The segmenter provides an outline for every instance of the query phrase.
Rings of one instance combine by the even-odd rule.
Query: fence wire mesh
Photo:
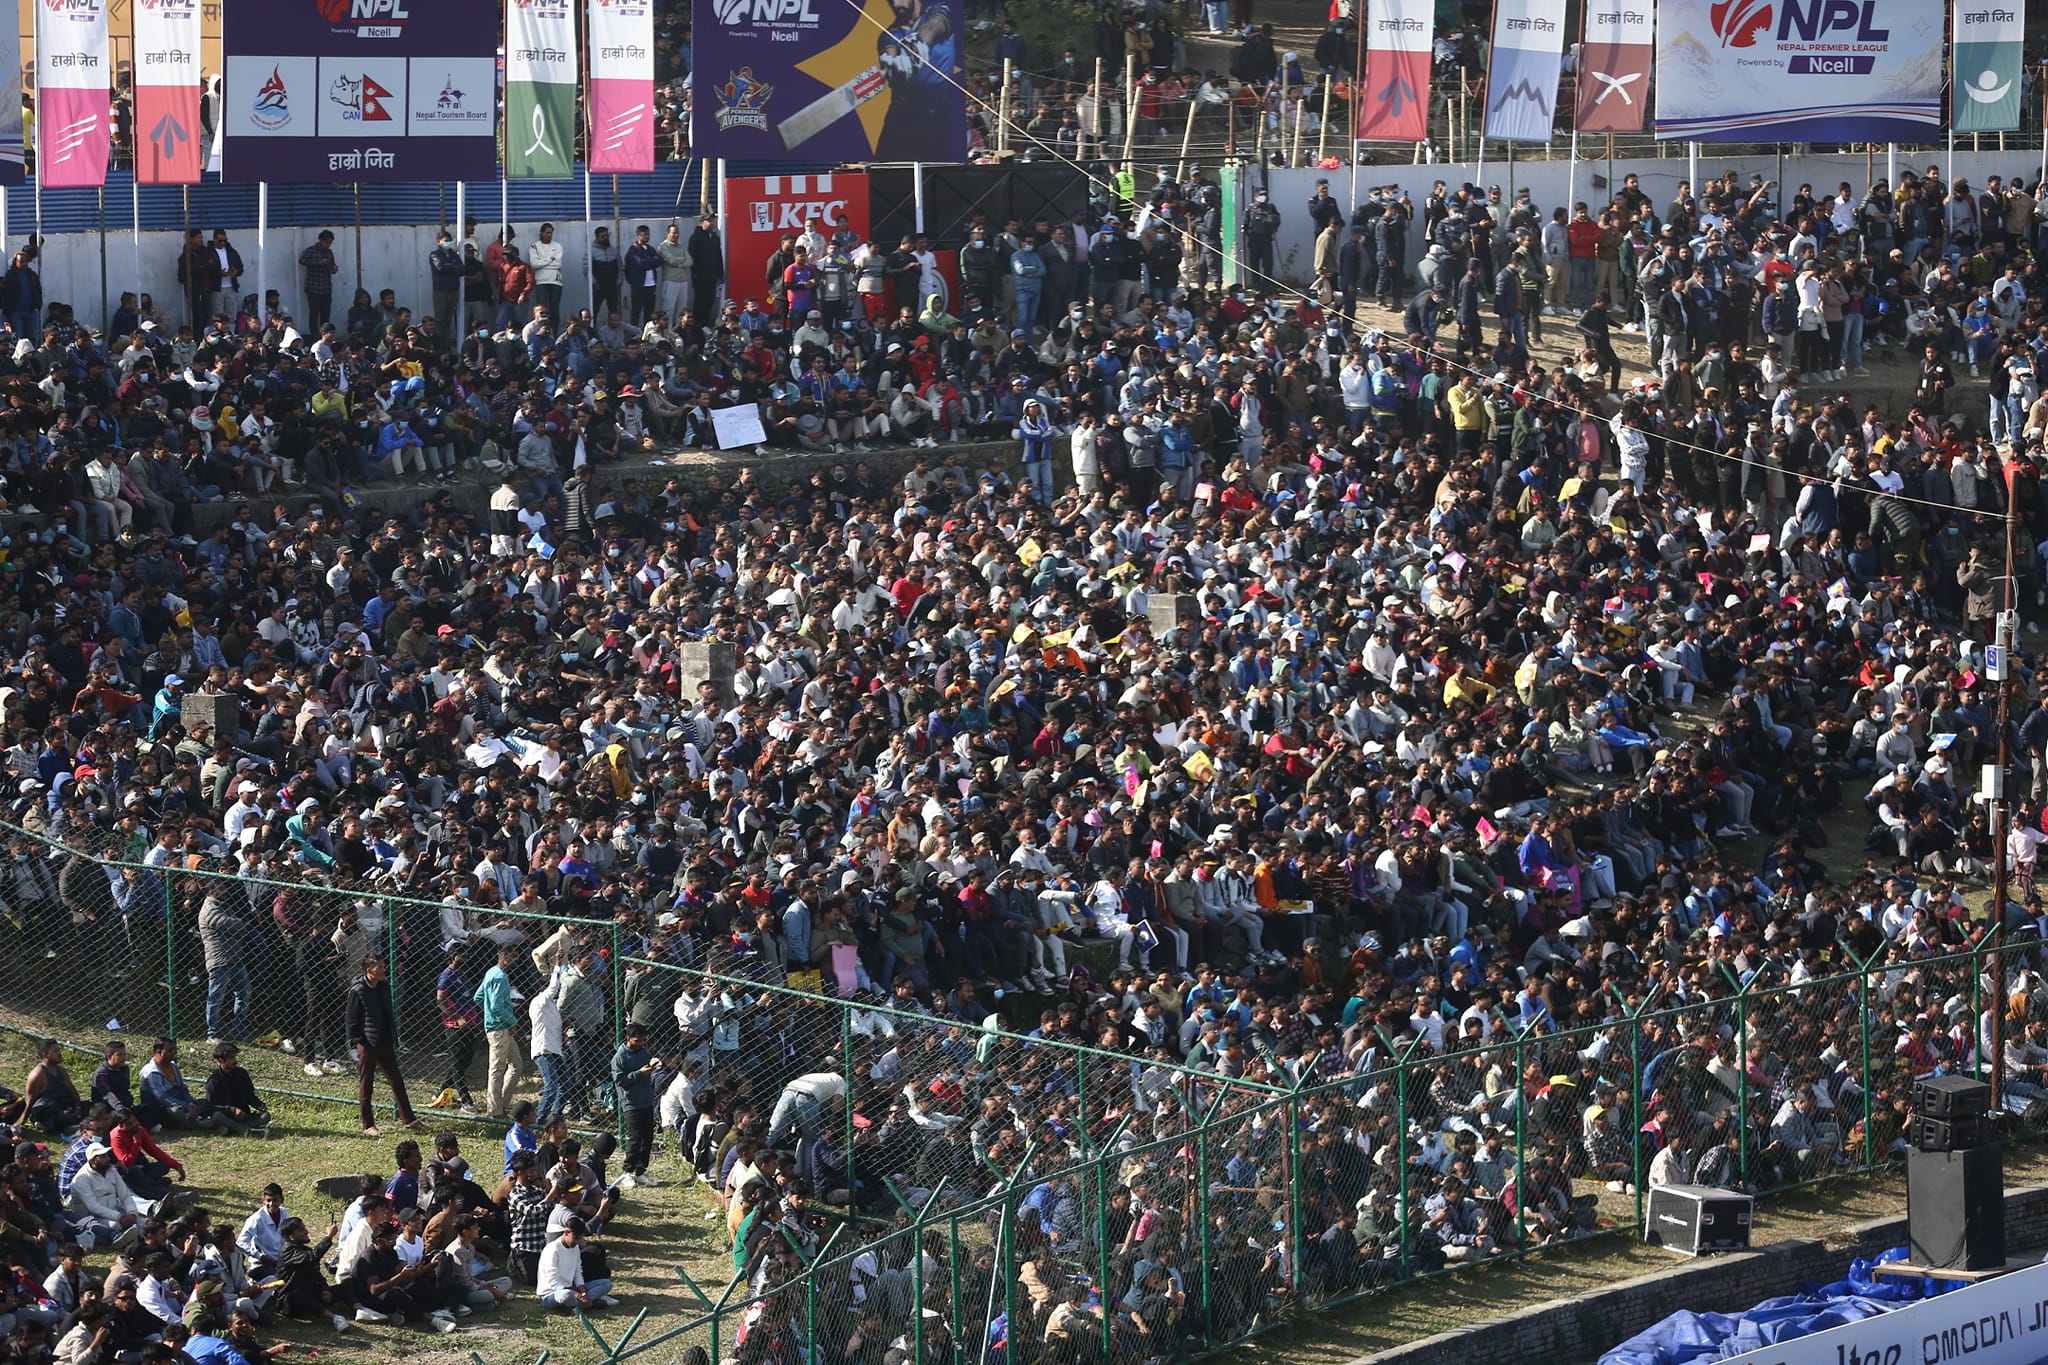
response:
[[[0,909],[0,1024],[95,1053],[108,1036],[235,1037],[263,1088],[354,1103],[357,1083],[339,1032],[344,988],[375,957],[395,984],[401,1071],[416,1104],[488,1102],[474,987],[502,959],[522,995],[556,992],[565,1021],[560,1107],[613,1126],[609,1059],[629,1032],[644,1032],[660,1067],[660,1175],[705,1176],[721,1200],[729,1261],[691,1280],[691,1308],[626,1324],[588,1324],[605,1359],[700,1346],[714,1359],[881,1338],[921,1360],[1073,1362],[1205,1354],[1233,1345],[1296,1314],[1472,1264],[1607,1232],[1639,1232],[1650,1185],[1687,1182],[1770,1192],[1891,1163],[1905,1149],[1915,1077],[1983,1070],[1995,1009],[2008,1017],[2007,1108],[2021,1137],[2048,1121],[2048,983],[2036,939],[1936,956],[1933,933],[1846,934],[1837,954],[1752,960],[1735,951],[1687,958],[1578,999],[1528,993],[1465,1012],[1421,996],[1316,1030],[1322,1045],[1287,1054],[1233,1013],[1247,1052],[1286,1064],[1235,1076],[1189,1066],[1117,1029],[1113,1005],[1089,1033],[1106,1047],[1018,1033],[1017,1002],[837,996],[829,980],[781,973],[743,945],[708,947],[630,918],[566,918],[488,894],[422,901],[344,871],[281,879],[118,828],[79,848],[10,826]],[[788,1216],[756,1213],[764,1192],[792,1191]]]

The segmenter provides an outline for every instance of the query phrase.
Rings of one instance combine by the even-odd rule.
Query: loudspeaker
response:
[[[1977,1114],[1954,1118],[1941,1118],[1917,1115],[1912,1119],[1908,1139],[1912,1146],[1927,1152],[1950,1152],[1980,1146],[1991,1138],[1988,1115]]]
[[[1910,1259],[1915,1265],[1975,1271],[1998,1268],[2006,1262],[2002,1145],[1994,1143],[1957,1151],[1939,1153],[1910,1148],[1907,1154],[1908,1224]]]
[[[1749,1196],[1720,1188],[1675,1185],[1650,1187],[1645,1208],[1644,1236],[1647,1243],[1692,1254],[1748,1249],[1750,1242],[1753,1200]]]
[[[1988,1113],[1990,1109],[1990,1086],[1986,1082],[1963,1076],[1948,1076],[1921,1080],[1915,1083],[1911,1100],[1914,1113],[1919,1116],[1945,1118],[1955,1118]]]

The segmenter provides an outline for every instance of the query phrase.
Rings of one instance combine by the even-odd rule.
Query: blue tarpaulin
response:
[[[1919,1279],[1909,1280],[1873,1279],[1872,1267],[1905,1259],[1906,1248],[1892,1248],[1871,1261],[1853,1260],[1844,1280],[1765,1301],[1741,1314],[1678,1312],[1604,1354],[1598,1365],[1704,1365],[1804,1336],[1861,1321],[1958,1287],[1955,1283]]]

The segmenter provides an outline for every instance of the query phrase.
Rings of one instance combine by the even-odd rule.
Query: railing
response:
[[[1916,1072],[1979,1069],[1996,997],[1991,942],[1942,956],[1886,940],[1864,961],[1843,945],[1812,956],[1796,981],[1773,959],[1645,949],[1643,963],[1611,957],[1600,989],[1517,996],[1469,1030],[1456,1011],[1388,1008],[1292,1048],[1248,1029],[1242,1076],[1017,1031],[1060,1002],[1029,996],[1028,1020],[825,994],[823,980],[774,978],[744,943],[692,958],[633,923],[413,898],[387,879],[308,878],[301,868],[236,870],[182,849],[169,865],[118,833],[75,849],[10,826],[14,870],[0,930],[0,1025],[95,1053],[117,1019],[122,1033],[201,1038],[247,979],[247,1035],[294,1036],[300,1055],[252,1046],[242,1054],[262,1087],[351,1103],[353,1078],[299,1074],[355,961],[374,952],[393,968],[404,1074],[426,1099],[473,1040],[443,1026],[433,983],[450,964],[474,987],[498,940],[521,943],[515,974],[529,992],[582,944],[603,1010],[582,1019],[571,1052],[600,1114],[609,1052],[636,1021],[668,1064],[688,1066],[712,1112],[799,1151],[799,1175],[816,1186],[802,1212],[749,1243],[742,1271],[675,1268],[697,1304],[665,1323],[642,1313],[613,1338],[586,1324],[607,1360],[700,1344],[716,1360],[756,1333],[843,1344],[856,1330],[987,1361],[1080,1359],[1098,1350],[1202,1356],[1238,1344],[1299,1313],[1540,1247],[1641,1228],[1653,1161],[1666,1143],[1687,1153],[1658,1174],[1770,1192],[1884,1166],[1902,1151]],[[211,898],[248,922],[246,971],[203,957],[198,917]],[[2007,1110],[2017,1137],[2037,1134],[2048,1108],[2036,1074],[2009,1070]],[[801,1103],[787,1083],[820,1072],[838,1078],[849,1103]],[[2003,980],[2042,965],[2032,938],[2003,945]]]

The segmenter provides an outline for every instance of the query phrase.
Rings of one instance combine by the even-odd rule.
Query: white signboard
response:
[[[720,450],[765,443],[766,437],[757,406],[752,403],[741,403],[730,407],[714,409],[712,413],[714,429]]]
[[[1725,1360],[1720,1365],[1865,1365],[2035,1365],[2048,1357],[2048,1264],[2002,1276],[1982,1284],[1950,1292],[1862,1322],[1821,1332]]]

